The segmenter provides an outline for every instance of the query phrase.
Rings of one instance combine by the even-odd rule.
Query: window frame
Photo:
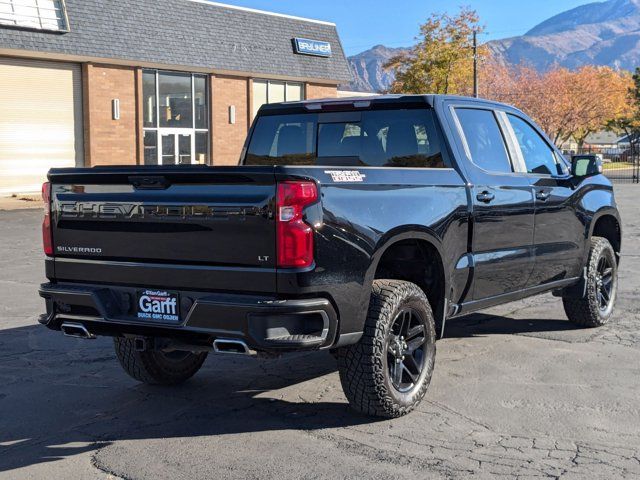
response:
[[[449,106],[451,115],[453,119],[467,159],[474,167],[489,175],[512,175],[519,173],[516,166],[510,146],[509,142],[497,110],[488,105],[464,103],[456,103]],[[495,121],[503,142],[507,159],[511,168],[511,172],[506,172],[489,170],[475,163],[472,157],[470,148],[459,117],[458,118],[457,109],[474,110],[481,110],[491,113]]]
[[[52,0],[60,3],[60,19],[56,18],[57,21],[63,24],[63,26],[59,28],[53,28],[42,26],[42,18],[39,13],[42,8],[39,4],[39,0],[34,0],[35,4],[34,6],[26,6],[28,8],[33,8],[38,12],[37,16],[29,16],[34,19],[40,24],[40,27],[32,25],[23,25],[18,23],[19,17],[16,16],[12,23],[0,21],[0,26],[8,28],[45,32],[60,33],[70,33],[70,26],[66,3],[65,0]],[[14,0],[1,0],[15,10]],[[45,19],[49,21],[54,19]],[[25,5],[20,6],[25,7]]]

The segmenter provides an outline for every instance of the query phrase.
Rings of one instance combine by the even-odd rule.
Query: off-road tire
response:
[[[121,365],[128,375],[141,382],[154,385],[173,385],[181,383],[192,377],[201,367],[207,356],[206,352],[202,353],[180,352],[173,355],[154,350],[137,351],[134,346],[134,339],[115,337],[114,344],[116,355]]]
[[[586,275],[586,293],[584,297],[580,298],[573,296],[563,296],[563,306],[569,320],[576,325],[589,328],[605,325],[610,319],[613,313],[617,290],[617,264],[615,252],[607,239],[600,237],[592,237]],[[604,256],[612,267],[612,285],[610,305],[607,309],[602,310],[599,303],[597,282],[599,261]]]
[[[403,416],[411,411],[420,403],[428,388],[434,367],[436,334],[433,314],[427,297],[417,285],[406,281],[392,280],[374,280],[368,313],[365,323],[363,335],[358,343],[337,349],[338,369],[343,390],[352,408],[367,415],[390,418]],[[412,390],[403,393],[394,388],[391,382],[387,359],[387,346],[391,329],[398,314],[404,308],[410,308],[423,316],[425,331],[425,362],[420,376]]]

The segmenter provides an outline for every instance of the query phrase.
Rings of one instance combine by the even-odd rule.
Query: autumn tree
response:
[[[625,72],[617,72],[608,67],[585,66],[576,71],[569,74],[567,89],[570,101],[566,112],[568,130],[581,148],[587,135],[603,128],[610,122],[626,116],[629,110],[628,95],[631,79],[630,75]]]
[[[632,77],[632,81],[627,92],[627,108],[624,113],[608,122],[608,128],[622,134],[626,135],[629,140],[632,152],[638,152],[637,144],[640,137],[640,68],[636,68],[635,72]]]
[[[476,12],[462,7],[458,14],[453,16],[446,14],[433,14],[420,28],[420,33],[417,39],[418,43],[408,52],[392,57],[383,68],[394,70],[395,80],[389,90],[393,93],[429,93],[452,94],[467,94],[471,92],[473,83],[473,71],[472,38],[474,30],[480,32],[484,29],[479,24],[479,18]],[[482,57],[487,50],[483,46],[479,53]]]
[[[541,73],[526,65],[503,65],[490,60],[483,65],[481,71],[481,96],[515,105],[534,119],[547,133],[554,142],[559,143],[573,138],[581,147],[589,133],[599,130],[628,115],[630,106],[628,96],[631,80],[629,73],[616,71],[608,67],[586,66],[574,71],[563,68],[553,68],[547,72]]]

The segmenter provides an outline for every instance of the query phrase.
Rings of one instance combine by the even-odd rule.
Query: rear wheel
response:
[[[147,384],[172,385],[181,383],[192,377],[201,367],[208,353],[195,353],[182,351],[164,352],[158,350],[136,351],[133,339],[116,337],[114,343],[116,355],[123,368],[130,376],[139,381]]]
[[[432,311],[427,298],[423,291],[413,283],[396,280],[376,280],[373,284],[371,299],[363,336],[358,343],[338,350],[338,367],[344,392],[353,408],[368,415],[386,417],[397,417],[407,414],[417,406],[424,396],[429,385],[434,366],[436,333]]]
[[[587,267],[586,288],[586,294],[580,298],[568,296],[563,297],[563,305],[568,318],[571,322],[584,327],[597,327],[606,324],[612,316],[617,292],[617,264],[614,250],[607,239],[600,237],[593,237],[591,241],[591,248]]]

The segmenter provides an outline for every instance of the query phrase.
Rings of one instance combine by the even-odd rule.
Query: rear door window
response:
[[[479,167],[490,172],[509,173],[513,171],[505,142],[497,120],[493,111],[489,110],[468,108],[455,108],[456,112],[472,162]]]
[[[299,164],[332,166],[337,165],[438,168],[450,167],[450,163],[444,147],[436,118],[431,109],[413,109],[409,110],[384,110],[362,111],[355,121],[353,112],[345,113],[343,122],[338,114],[315,114],[266,116],[258,118],[249,146],[245,164],[251,165],[268,164]],[[299,130],[286,129],[287,142],[280,140],[282,129],[286,126],[298,126]]]

